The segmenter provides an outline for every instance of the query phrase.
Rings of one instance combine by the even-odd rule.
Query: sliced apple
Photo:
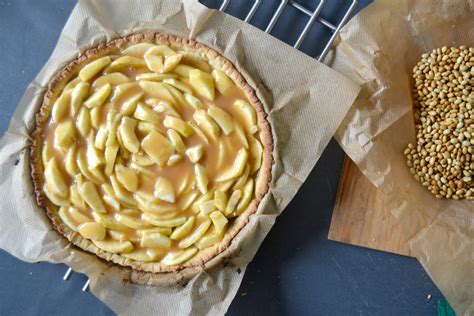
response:
[[[234,129],[235,133],[237,137],[243,146],[244,148],[248,149],[249,146],[248,143],[246,135],[244,129],[241,124],[235,120],[233,121]]]
[[[140,58],[138,58],[131,56],[123,56],[114,60],[103,72],[109,74],[116,71],[119,71],[126,68],[139,68],[146,67],[146,64],[144,60]]]
[[[192,106],[195,109],[201,109],[203,106],[201,101],[197,98],[191,94],[187,93],[184,93],[184,97],[188,104]]]
[[[136,109],[133,116],[137,119],[143,121],[149,122],[154,124],[158,124],[161,120],[159,114],[155,112],[150,108],[142,102],[138,102]]]
[[[171,182],[166,178],[161,176],[158,176],[156,182],[155,181],[154,192],[154,196],[159,199],[166,202],[173,203],[174,203],[176,198],[173,186]]]
[[[182,194],[180,198],[179,205],[179,209],[184,210],[188,209],[192,204],[197,197],[198,196],[198,192],[194,191],[189,191],[187,192]]]
[[[138,262],[150,262],[157,261],[162,253],[162,252],[158,251],[155,249],[141,249],[139,250],[135,250],[129,253],[126,253],[122,254],[122,256]]]
[[[114,89],[113,97],[111,97],[115,100],[121,98],[127,94],[132,92],[135,89],[139,90],[138,89],[139,86],[137,82],[127,82],[129,83],[124,83],[117,85]]]
[[[107,252],[112,253],[130,253],[134,248],[133,244],[129,241],[118,241],[114,240],[110,241],[102,241],[92,240],[95,245],[99,248]]]
[[[90,112],[88,108],[84,107],[82,107],[79,112],[77,119],[76,124],[77,129],[82,137],[87,138],[88,135],[91,129],[91,127]]]
[[[154,161],[147,155],[141,152],[140,152],[133,154],[131,158],[133,162],[141,166],[149,166],[154,164]]]
[[[108,137],[108,130],[106,125],[101,125],[98,130],[95,138],[94,145],[96,148],[102,151],[105,149],[105,145]]]
[[[93,108],[101,106],[107,99],[111,94],[112,92],[112,87],[111,85],[107,83],[91,95],[84,103],[85,106],[89,108]]]
[[[223,233],[218,233],[215,229],[214,227],[211,227],[205,235],[194,244],[201,250],[214,245],[222,241],[223,237]]]
[[[143,57],[145,61],[148,68],[152,71],[156,73],[161,74],[165,71],[163,70],[164,66],[164,57],[161,55],[156,51],[156,47],[152,47],[145,52]]]
[[[212,200],[214,196],[214,192],[213,190],[209,190],[206,194],[200,196],[194,203],[191,207],[191,208],[194,213],[198,213],[200,212],[199,205],[204,202]]]
[[[149,81],[163,81],[164,79],[171,78],[175,78],[178,76],[175,74],[170,74],[172,73],[164,74],[158,74],[153,72],[151,73],[143,73],[136,76],[135,79],[138,81],[144,80]]]
[[[206,194],[208,191],[208,186],[209,180],[206,167],[200,164],[196,164],[194,167],[196,177],[197,185],[197,186],[199,190],[202,194]]]
[[[65,121],[67,122],[60,123],[56,128],[54,136],[54,140],[55,146],[56,146],[63,149],[67,149],[73,145],[75,143],[76,137],[75,127],[72,121]]]
[[[132,116],[135,111],[138,103],[141,99],[143,97],[143,93],[138,93],[136,94],[131,96],[124,101],[123,102],[120,111],[124,116]]]
[[[63,223],[72,230],[77,232],[78,231],[77,226],[73,219],[68,211],[68,207],[63,206],[59,208],[58,213],[59,216]]]
[[[137,126],[137,131],[142,134],[147,134],[154,130],[158,130],[157,129],[153,123],[142,121],[140,121]]]
[[[159,233],[151,233],[145,235],[141,237],[141,241],[140,244],[142,247],[161,248],[170,248],[171,246],[171,240],[167,237]]]
[[[88,165],[86,155],[84,151],[78,151],[76,161],[79,168],[81,174],[82,174],[89,180],[97,184],[99,184],[106,181],[104,177],[98,169],[91,169]]]
[[[234,126],[232,118],[227,112],[222,109],[215,106],[210,106],[207,111],[207,112],[212,119],[217,123],[222,130],[225,135],[229,135],[234,129]]]
[[[102,198],[103,198],[104,202],[115,210],[117,211],[120,210],[121,206],[120,207],[120,202],[112,196],[107,194],[104,194]]]
[[[196,122],[199,127],[203,130],[206,135],[206,136],[215,141],[216,141],[219,135],[219,128],[218,126],[206,112],[205,110],[196,110],[194,114],[193,113],[193,118]]]
[[[215,69],[214,69],[211,74],[214,80],[215,85],[217,89],[221,94],[225,96],[229,94],[229,93],[235,85],[234,84],[232,80],[223,72],[219,70]]]
[[[216,210],[215,202],[214,200],[210,200],[208,201],[202,202],[198,204],[199,206],[200,213],[204,215],[210,214]]]
[[[109,56],[105,56],[105,57],[100,58],[91,62],[83,67],[79,73],[79,78],[83,81],[88,81],[94,77],[112,62],[110,57]]]
[[[187,137],[191,136],[194,132],[194,131],[190,125],[181,119],[173,116],[166,116],[163,122],[163,124],[165,127],[173,129],[181,134],[182,136]]]
[[[190,94],[192,94],[192,91],[190,87],[189,87],[184,83],[176,79],[172,78],[167,78],[169,79],[164,79],[163,82],[170,85],[183,92]]]
[[[176,103],[179,105],[181,105],[183,107],[187,107],[189,108],[190,106],[184,97],[183,93],[179,90],[173,86],[167,83],[164,83],[167,88],[170,92],[174,98]]]
[[[251,200],[252,200],[254,187],[254,181],[253,179],[249,179],[243,189],[243,194],[241,199],[238,205],[237,204],[237,209],[236,214],[238,215],[242,213],[248,206],[249,205]]]
[[[79,188],[79,192],[83,198],[86,203],[95,211],[99,213],[103,213],[107,212],[98,193],[93,183],[88,181],[87,181],[83,183],[83,185]]]
[[[86,82],[85,82],[80,81],[74,88],[71,94],[71,103],[70,108],[71,106],[70,112],[73,118],[77,115],[77,114],[84,101],[88,95],[89,94],[90,84]]]
[[[250,174],[250,165],[248,164],[246,164],[246,166],[244,170],[242,175],[238,178],[233,187],[234,191],[236,189],[240,189],[245,185]]]
[[[74,89],[76,85],[80,82],[81,82],[81,79],[78,77],[75,78],[67,83],[63,90],[64,91],[66,91]]]
[[[115,214],[114,218],[120,223],[124,225],[125,226],[135,229],[142,229],[149,228],[150,224],[143,221],[142,220],[129,215],[121,214]]]
[[[126,190],[124,188],[114,175],[110,175],[110,181],[116,198],[123,204],[128,207],[134,207],[137,203],[132,194]]]
[[[87,144],[86,156],[89,169],[93,169],[104,164],[105,164],[103,153],[96,148],[93,144],[93,140],[89,137]]]
[[[70,197],[69,197],[72,204],[77,207],[82,209],[86,209],[87,207],[84,200],[83,199],[79,192],[77,184],[72,184],[70,188]]]
[[[95,221],[99,223],[105,227],[110,229],[122,232],[126,231],[129,229],[127,227],[117,222],[113,216],[101,213],[93,212],[92,211],[92,215]]]
[[[201,238],[206,232],[212,223],[210,219],[206,219],[188,236],[184,239],[179,242],[178,246],[181,248],[187,248],[191,246]]]
[[[159,233],[163,235],[168,236],[172,233],[172,228],[168,227],[152,227],[154,228],[140,229],[136,231],[136,232],[139,237],[141,237],[148,234],[155,233]]]
[[[132,153],[136,153],[139,151],[140,143],[135,133],[135,129],[138,123],[136,120],[126,116],[124,116],[121,121],[121,123],[118,128],[123,144],[128,151]]]
[[[188,260],[194,256],[197,252],[198,251],[195,247],[191,247],[189,248],[181,251],[173,252],[168,253],[161,261],[162,264],[169,266],[177,265],[182,263]]]
[[[153,225],[160,227],[174,227],[179,226],[185,223],[186,221],[186,217],[182,216],[166,220],[164,220],[160,219],[153,215],[149,214],[143,214],[142,217],[143,220]]]
[[[240,117],[242,122],[244,123],[245,129],[248,133],[253,134],[257,132],[258,130],[257,121],[257,117],[256,112],[252,105],[250,105],[247,101],[241,100],[239,99],[234,102],[233,106],[236,110]]]
[[[51,142],[46,139],[45,140],[43,146],[41,150],[42,160],[44,166],[46,166],[50,159],[54,157],[53,153],[53,149],[50,143]]]
[[[225,210],[227,204],[228,198],[227,194],[223,191],[219,190],[216,190],[214,193],[214,202],[215,206],[218,210],[223,211]]]
[[[49,188],[47,184],[46,183],[43,187],[43,191],[48,199],[54,204],[58,206],[68,206],[71,204],[69,200],[65,198],[63,198],[52,192]]]
[[[116,165],[115,169],[116,173],[117,179],[127,190],[133,192],[137,190],[138,186],[138,177],[136,171],[133,170],[127,167],[120,165]]]
[[[67,90],[69,91],[64,91],[58,98],[53,105],[51,114],[54,122],[58,123],[65,116],[68,111],[70,107],[70,102],[71,98],[72,90]]]
[[[119,145],[106,145],[105,150],[105,155],[104,153],[105,159],[105,173],[108,177],[112,174],[119,149]]]
[[[225,229],[228,222],[227,218],[219,211],[215,211],[210,214],[210,216],[211,220],[214,225],[215,228],[218,233],[222,233]]]
[[[188,218],[186,222],[180,226],[175,228],[171,235],[170,234],[170,239],[174,240],[178,240],[182,239],[188,235],[191,231],[194,225],[195,219],[194,215],[193,217]]]
[[[182,54],[175,54],[177,55],[173,55],[165,57],[163,72],[169,72],[173,70],[180,62],[182,58]]]
[[[139,44],[135,44],[128,47],[122,51],[123,54],[128,55],[139,58],[142,58],[145,52],[152,47],[156,46],[154,45],[156,44],[148,43],[137,43]]]
[[[250,135],[247,137],[249,144],[249,152],[251,160],[251,163],[250,174],[254,174],[256,172],[260,169],[262,163],[263,153],[263,147],[261,143],[254,137]]]
[[[88,222],[82,224],[78,226],[78,231],[82,236],[83,237],[87,239],[91,239],[96,241],[100,241],[104,239],[106,235],[106,231],[104,227],[100,224],[95,222]]]
[[[47,186],[51,189],[52,192],[62,198],[66,198],[68,196],[69,190],[67,185],[63,177],[59,168],[57,160],[53,157],[46,166],[45,171],[45,177]]]
[[[163,166],[167,162],[169,158],[173,153],[173,147],[164,136],[159,133],[155,131],[152,131],[143,139],[141,145],[143,149],[159,166]]]
[[[228,179],[230,180],[223,181],[218,183],[217,188],[217,190],[224,191],[222,192],[227,192],[227,191],[233,184],[235,179]]]
[[[139,80],[139,85],[143,90],[144,92],[153,97],[154,97],[173,103],[171,104],[175,104],[175,100],[173,96],[164,84],[160,82],[141,80],[140,82]]]
[[[173,129],[168,129],[167,131],[167,135],[170,141],[170,142],[178,153],[185,153],[183,152],[187,149],[186,148],[180,134]]]
[[[213,79],[211,75],[201,70],[198,69],[194,69],[189,72],[189,82],[193,89],[200,95],[209,101],[213,101],[215,97],[215,92]]]
[[[203,131],[196,123],[192,121],[187,123],[193,128],[194,132],[205,144],[209,144],[209,140],[206,135]]]
[[[202,57],[198,54],[193,52],[186,51],[181,53],[182,54],[181,63],[189,65],[199,69],[203,71],[204,72],[209,72],[211,69],[210,65],[207,63],[206,59]]]
[[[107,84],[114,86],[121,85],[119,84],[127,83],[131,81],[130,78],[119,72],[114,72],[99,77],[93,82],[92,87],[92,88],[96,90],[102,87]]]
[[[189,159],[192,163],[196,163],[200,160],[203,155],[204,152],[203,147],[200,143],[199,145],[194,146],[187,149],[186,152],[185,152]]]
[[[113,146],[118,145],[117,140],[117,129],[121,119],[122,115],[115,110],[110,110],[107,114],[106,123],[107,121],[108,137],[106,142],[106,146]]]
[[[175,73],[180,77],[182,77],[188,79],[189,79],[190,75],[190,72],[197,69],[188,65],[180,64],[178,65],[177,65],[173,71]]]
[[[69,207],[68,210],[69,213],[76,223],[82,224],[88,222],[93,222],[93,219],[90,217],[79,211],[77,208],[73,207]]]
[[[177,111],[175,107],[169,102],[162,100],[161,100],[154,98],[150,98],[146,100],[145,101],[146,104],[152,107],[155,112],[167,115],[175,116],[176,117],[181,118],[181,116]]]
[[[224,211],[227,216],[231,215],[236,209],[239,202],[242,196],[242,191],[240,190],[235,190],[231,195],[228,201],[225,211]]]
[[[224,171],[219,175],[216,177],[216,181],[220,182],[232,179],[237,177],[240,176],[243,172],[247,163],[248,159],[248,151],[243,148],[238,151],[238,152],[231,168]]]

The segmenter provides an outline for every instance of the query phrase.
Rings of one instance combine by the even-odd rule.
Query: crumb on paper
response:
[[[428,294],[427,297],[428,300],[430,300],[432,296],[431,294]]]

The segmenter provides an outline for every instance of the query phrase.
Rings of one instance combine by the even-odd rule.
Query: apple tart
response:
[[[73,244],[104,259],[139,270],[153,272],[167,272],[202,265],[226,249],[254,212],[268,190],[271,177],[273,143],[269,124],[262,104],[241,73],[225,58],[215,51],[194,41],[161,33],[147,33],[127,36],[99,45],[68,64],[54,76],[50,83],[37,116],[31,151],[32,177],[38,204],[45,209],[55,228]]]

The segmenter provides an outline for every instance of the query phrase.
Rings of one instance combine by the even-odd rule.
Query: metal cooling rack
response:
[[[293,47],[299,49],[301,45],[316,22],[324,26],[331,36],[325,45],[321,53],[317,58],[318,61],[322,62],[330,50],[334,40],[342,26],[346,23],[351,16],[358,3],[358,0],[344,0],[351,4],[345,10],[344,8],[343,16],[336,25],[321,17],[320,14],[323,9],[328,2],[328,0],[320,0],[315,10],[314,11],[310,10],[293,0],[282,0],[265,29],[265,33],[270,33],[278,21],[285,8],[290,6],[310,17],[306,24]],[[250,23],[254,15],[262,3],[262,0],[255,0],[244,20],[245,22]],[[219,11],[225,11],[231,1],[232,0],[223,0],[219,8]],[[63,281],[68,281],[73,272],[69,267],[63,277]],[[82,287],[82,291],[87,291],[89,287],[90,282],[89,278]]]

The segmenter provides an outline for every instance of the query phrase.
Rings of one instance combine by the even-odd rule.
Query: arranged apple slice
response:
[[[213,79],[211,75],[199,69],[194,69],[189,72],[189,82],[193,89],[200,95],[206,99],[210,101],[214,101],[215,95],[215,91]]]
[[[45,169],[45,175],[46,183],[48,187],[52,193],[58,195],[59,197],[66,198],[68,195],[69,190],[67,185],[65,181],[59,168],[57,160],[53,157],[48,163]]]
[[[141,146],[145,152],[149,155],[151,159],[155,161],[158,165],[162,166],[166,163],[173,152],[173,147],[164,136],[159,133],[155,131],[151,131],[142,141]]]

